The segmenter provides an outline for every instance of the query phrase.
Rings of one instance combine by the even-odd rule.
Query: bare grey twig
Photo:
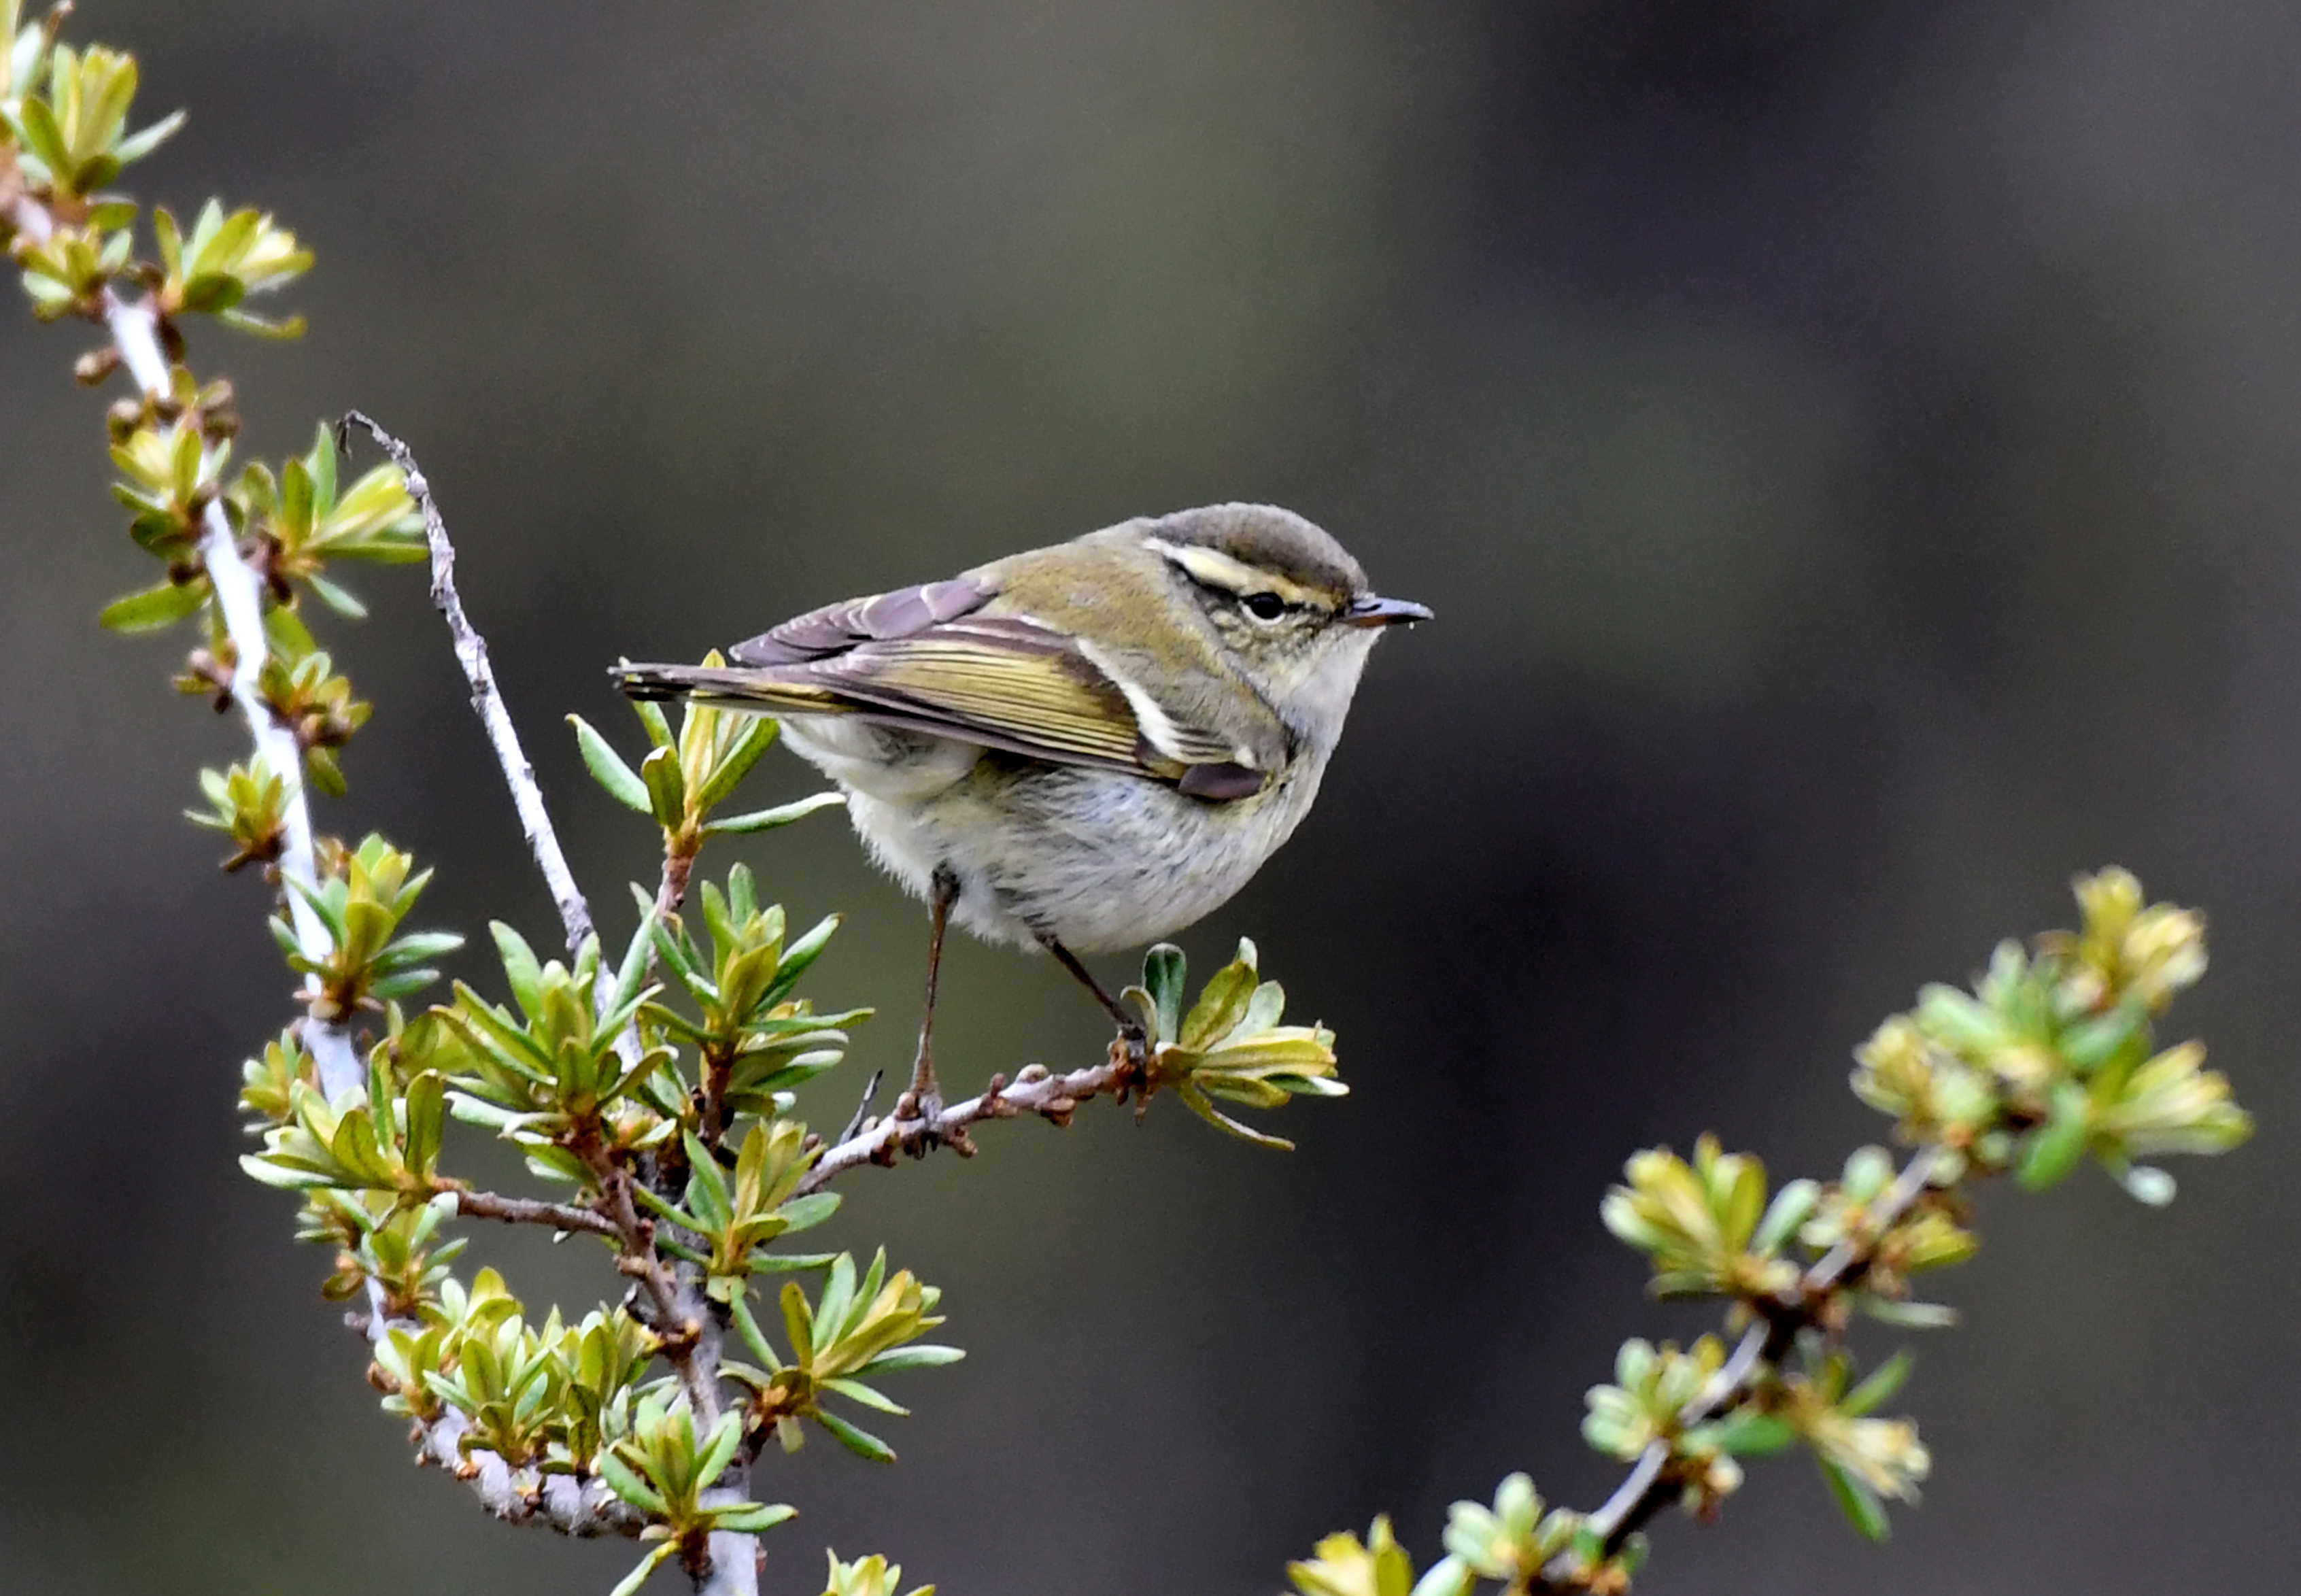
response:
[[[406,489],[422,515],[431,555],[431,597],[449,627],[456,654],[470,689],[472,705],[494,749],[531,853],[555,900],[571,955],[595,932],[588,903],[573,877],[491,668],[486,641],[469,621],[455,582],[456,553],[427,480],[407,445],[362,412],[352,409],[337,423],[339,447],[352,427],[365,430],[401,471]]]
[[[467,1420],[453,1408],[444,1408],[438,1418],[414,1426],[419,1463],[439,1466],[470,1484],[485,1512],[506,1524],[540,1525],[578,1539],[609,1535],[637,1537],[648,1523],[646,1514],[620,1499],[598,1478],[510,1468],[498,1453],[482,1448],[462,1450],[459,1441],[468,1431]]]

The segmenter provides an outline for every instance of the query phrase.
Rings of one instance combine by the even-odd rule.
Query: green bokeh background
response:
[[[951,1593],[1266,1596],[1315,1536],[1388,1508],[1427,1558],[1449,1502],[1526,1466],[1553,1499],[1590,1505],[1615,1477],[1574,1432],[1623,1334],[1695,1333],[1698,1317],[1651,1307],[1594,1210],[1624,1154],[1712,1128],[1785,1171],[1823,1172],[1878,1126],[1843,1090],[1847,1048],[1923,981],[1976,969],[1996,936],[2066,922],[2068,876],[2113,859],[2213,917],[2215,971],[2176,1021],[2209,1039],[2263,1129],[2154,1214],[2088,1174],[2044,1199],[1990,1194],[1983,1257],[1945,1287],[1968,1327],[1923,1342],[1910,1387],[1937,1478],[1885,1551],[1856,1542],[1803,1464],[1761,1466],[1715,1530],[1664,1522],[1644,1592],[2121,1592],[2291,1588],[2301,1550],[2289,1495],[2300,1407],[2294,1042],[2301,1025],[2301,579],[2292,512],[2301,412],[2301,13],[2269,0],[1824,4],[1824,0],[891,4],[93,4],[73,29],[139,51],[151,111],[189,106],[190,126],[127,185],[141,198],[266,205],[320,252],[300,346],[196,332],[195,362],[240,381],[252,449],[276,457],[356,404],[414,443],[461,543],[463,581],[585,882],[617,925],[650,838],[582,779],[560,714],[622,725],[599,668],[616,656],[688,657],[817,602],[932,576],[1138,513],[1243,497],[1300,508],[1441,621],[1382,647],[1316,816],[1240,899],[1184,939],[1203,970],[1251,932],[1301,1015],[1336,1026],[1353,1096],[1284,1113],[1291,1157],[1217,1140],[1175,1106],[986,1131],[980,1158],[857,1174],[835,1231],[941,1283],[965,1365],[906,1379],[891,1471],[816,1444],[761,1481],[804,1514],[771,1540],[770,1592],[814,1592],[822,1546],[884,1550]],[[410,1468],[275,1195],[237,1172],[236,1064],[286,1013],[256,896],[176,814],[241,735],[164,689],[170,648],[97,634],[100,602],[148,579],[105,492],[99,404],[65,379],[88,335],[0,314],[0,1588],[33,1596],[604,1591],[629,1552],[488,1524],[461,1492]],[[439,866],[424,924],[553,923],[414,573],[354,573],[375,618],[327,634],[377,711],[323,825],[381,829]],[[831,817],[732,848],[798,915],[851,913],[815,985],[825,1001],[880,1003],[858,1065],[905,1058],[923,924]],[[1045,962],[958,945],[948,968],[943,1057],[957,1080],[1097,1054],[1100,1023]],[[521,1289],[583,1308],[611,1286],[595,1252],[482,1234]],[[779,754],[752,781],[764,798],[807,791],[811,774]]]

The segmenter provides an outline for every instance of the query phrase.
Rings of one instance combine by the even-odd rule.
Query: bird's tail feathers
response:
[[[609,669],[610,679],[625,696],[642,701],[690,700],[716,706],[762,713],[835,713],[840,706],[832,695],[818,688],[774,679],[756,669],[659,664],[622,664]]]

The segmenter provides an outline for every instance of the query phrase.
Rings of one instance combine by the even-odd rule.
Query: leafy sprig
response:
[[[1348,1088],[1338,1079],[1333,1032],[1321,1025],[1282,1025],[1285,996],[1280,983],[1260,980],[1258,951],[1252,940],[1241,939],[1234,958],[1211,978],[1185,1013],[1187,964],[1181,949],[1162,943],[1146,954],[1142,984],[1126,988],[1122,999],[1142,1024],[1147,1038],[1146,1093],[1170,1086],[1192,1111],[1224,1132],[1262,1146],[1291,1150],[1293,1143],[1253,1129],[1215,1107],[1215,1099],[1256,1108],[1277,1107],[1297,1095],[1332,1098],[1346,1095]]]
[[[2252,1124],[2194,1041],[2159,1049],[2153,1023],[2207,965],[2202,918],[2171,905],[2147,905],[2134,877],[2114,867],[2076,882],[2080,928],[2000,947],[1970,992],[1935,984],[1857,1049],[1853,1089],[1919,1150],[1902,1168],[1884,1147],[1858,1149],[1834,1181],[1793,1180],[1771,1193],[1761,1162],[1701,1137],[1689,1161],[1662,1148],[1636,1154],[1600,1209],[1608,1229],[1647,1258],[1655,1296],[1721,1299],[1736,1344],[1705,1336],[1687,1349],[1626,1341],[1611,1383],[1591,1388],[1583,1433],[1594,1449],[1635,1465],[1621,1491],[1597,1514],[1543,1513],[1529,1480],[1513,1475],[1490,1508],[1458,1502],[1446,1536],[1447,1555],[1410,1587],[1415,1596],[1468,1596],[1485,1582],[1510,1592],[1622,1592],[1644,1554],[1640,1526],[1669,1500],[1707,1517],[1743,1483],[1742,1460],[1804,1445],[1850,1523],[1872,1541],[1888,1533],[1887,1500],[1915,1501],[1932,1459],[1911,1420],[1877,1414],[1908,1377],[1905,1351],[1862,1375],[1842,1335],[1858,1312],[1912,1329],[1954,1323],[1947,1308],[1910,1300],[1912,1277],[1970,1258],[1979,1242],[1969,1225],[1971,1182],[2000,1174],[2035,1191],[2054,1186],[2089,1157],[2138,1200],[2159,1206],[2174,1195],[2171,1177],[2136,1160],[2173,1152],[2221,1153],[2243,1142]],[[1305,1592],[1386,1591],[1412,1578],[1410,1564],[1380,1520],[1368,1539],[1333,1537],[1292,1574]]]
[[[888,1276],[883,1249],[858,1279],[852,1254],[841,1253],[832,1263],[820,1296],[811,1304],[798,1282],[785,1283],[779,1301],[790,1356],[779,1352],[741,1297],[732,1300],[733,1320],[758,1366],[729,1363],[728,1375],[752,1389],[749,1423],[755,1430],[773,1433],[786,1451],[796,1451],[803,1442],[802,1418],[819,1425],[849,1450],[873,1461],[893,1462],[896,1454],[883,1440],[821,1405],[833,1395],[892,1416],[908,1412],[866,1382],[905,1370],[949,1364],[965,1356],[958,1348],[916,1341],[918,1337],[944,1321],[934,1314],[941,1291],[916,1280],[908,1269]]]

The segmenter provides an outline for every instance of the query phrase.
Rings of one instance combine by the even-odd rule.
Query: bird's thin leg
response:
[[[937,995],[939,967],[950,912],[959,893],[960,884],[954,872],[939,865],[932,876],[930,901],[931,927],[922,1024],[909,1091],[922,1117],[931,1118],[941,1107],[939,1084],[932,1057],[931,1035]]]
[[[1075,979],[1087,988],[1115,1022],[1126,1046],[1131,1062],[1139,1070],[1147,1060],[1147,1036],[1139,1020],[1112,997],[1067,948],[1049,933],[1039,932],[1036,939]]]

